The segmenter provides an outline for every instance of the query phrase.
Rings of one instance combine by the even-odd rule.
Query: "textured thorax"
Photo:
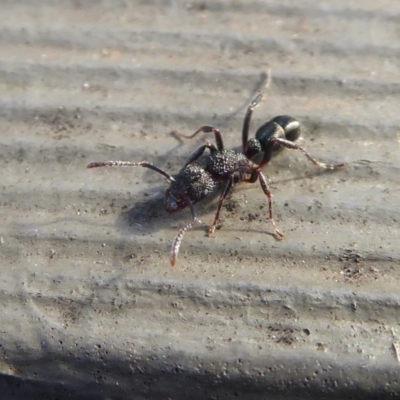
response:
[[[213,153],[208,157],[205,169],[213,176],[213,178],[219,181],[225,181],[233,176],[235,183],[242,181],[245,175],[250,175],[254,166],[253,164],[245,155],[234,150],[224,150],[220,151],[217,151]]]

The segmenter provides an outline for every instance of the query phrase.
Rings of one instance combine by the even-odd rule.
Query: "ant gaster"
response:
[[[164,196],[164,206],[167,212],[172,213],[189,208],[192,216],[191,221],[181,228],[172,244],[170,263],[174,266],[184,234],[198,222],[194,205],[204,198],[210,195],[222,186],[222,190],[214,220],[208,231],[208,236],[213,236],[218,222],[222,206],[233,185],[242,182],[253,183],[258,180],[262,189],[268,200],[269,210],[269,216],[276,238],[280,240],[284,237],[277,228],[272,213],[272,196],[266,178],[262,172],[262,168],[270,161],[271,157],[285,147],[290,149],[299,150],[312,162],[319,167],[326,169],[338,169],[346,164],[325,164],[314,159],[300,146],[293,142],[300,136],[300,124],[292,118],[287,116],[278,116],[269,121],[257,130],[255,139],[248,139],[250,121],[254,109],[262,98],[262,93],[258,93],[248,107],[244,120],[242,134],[242,152],[224,149],[221,133],[218,129],[208,125],[201,126],[193,135],[183,137],[192,138],[201,132],[214,134],[216,145],[207,143],[199,147],[188,159],[177,175],[173,177],[163,170],[146,161],[138,162],[111,161],[97,162],[90,163],[86,168],[107,167],[122,167],[139,166],[151,169],[163,175],[171,183]],[[202,166],[196,162],[208,148],[210,153],[204,157]],[[262,158],[258,162],[252,161],[255,157]]]
[[[278,143],[271,144],[270,139],[274,137],[279,138],[286,139],[294,143],[301,136],[301,127],[299,122],[293,118],[287,115],[279,115],[264,124],[256,131],[255,138],[249,139],[247,142],[247,148],[245,143],[242,144],[246,151],[245,154],[250,159],[257,154],[268,152],[270,152],[271,156],[275,156],[285,148]],[[245,129],[248,129],[247,124]]]

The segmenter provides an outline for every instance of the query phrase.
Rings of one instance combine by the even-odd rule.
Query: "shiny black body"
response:
[[[299,122],[293,118],[287,115],[280,115],[273,118],[259,127],[255,134],[255,138],[249,139],[247,145],[247,149],[246,156],[250,159],[260,152],[268,153],[270,158],[280,153],[285,148],[275,141],[271,146],[271,138],[279,138],[288,140],[294,142],[301,136],[301,127]]]

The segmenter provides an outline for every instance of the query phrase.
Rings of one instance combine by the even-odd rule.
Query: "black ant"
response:
[[[215,134],[216,145],[207,143],[199,147],[188,159],[175,178],[163,170],[146,161],[139,162],[109,161],[90,163],[86,168],[107,167],[117,166],[122,167],[139,166],[151,169],[163,175],[171,183],[164,196],[164,206],[167,212],[172,213],[189,208],[191,212],[192,220],[180,229],[172,245],[170,260],[171,266],[175,265],[180,246],[185,232],[193,227],[198,220],[194,206],[197,202],[210,195],[222,186],[222,190],[214,220],[208,231],[207,236],[213,236],[219,219],[220,211],[225,200],[233,185],[242,182],[253,183],[258,180],[262,189],[268,200],[269,210],[269,216],[276,238],[280,240],[285,236],[277,229],[272,212],[272,196],[266,178],[262,172],[262,168],[270,161],[271,157],[285,147],[290,149],[299,150],[312,162],[319,167],[326,169],[335,169],[345,166],[345,163],[335,164],[325,164],[314,159],[300,146],[293,142],[300,136],[300,124],[289,116],[278,116],[269,121],[257,130],[256,138],[248,140],[249,126],[253,111],[262,98],[262,93],[258,93],[248,107],[244,120],[242,134],[242,152],[224,149],[221,133],[218,129],[208,125],[201,126],[192,136],[182,136],[188,138],[192,138],[201,132]],[[208,148],[211,153],[205,157],[202,166],[196,162]],[[262,159],[258,162],[252,161],[255,157]]]

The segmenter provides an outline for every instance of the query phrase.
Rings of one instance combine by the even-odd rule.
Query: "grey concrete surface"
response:
[[[400,328],[399,207],[400,199],[399,28],[400,6],[392,1],[221,1],[17,1],[2,0],[0,30],[0,262],[0,391],[2,399],[266,399],[379,399],[400,397]],[[329,162],[346,161],[350,166],[337,172],[319,171],[298,152],[285,151],[265,168],[274,196],[274,215],[285,240],[278,243],[271,234],[266,201],[258,185],[238,185],[228,200],[215,239],[204,236],[216,210],[216,198],[197,206],[202,223],[186,234],[175,269],[169,266],[170,243],[190,216],[188,211],[169,216],[163,209],[163,193],[168,185],[161,176],[143,168],[86,170],[89,161],[113,159],[135,161],[146,159],[174,174],[193,150],[211,138],[204,135],[180,143],[169,133],[175,129],[189,134],[205,123],[220,127],[226,147],[239,147],[242,121],[248,102],[262,82],[262,73],[270,66],[273,82],[255,113],[250,132],[272,117],[284,113],[296,117],[304,126],[301,142],[315,157]]]

